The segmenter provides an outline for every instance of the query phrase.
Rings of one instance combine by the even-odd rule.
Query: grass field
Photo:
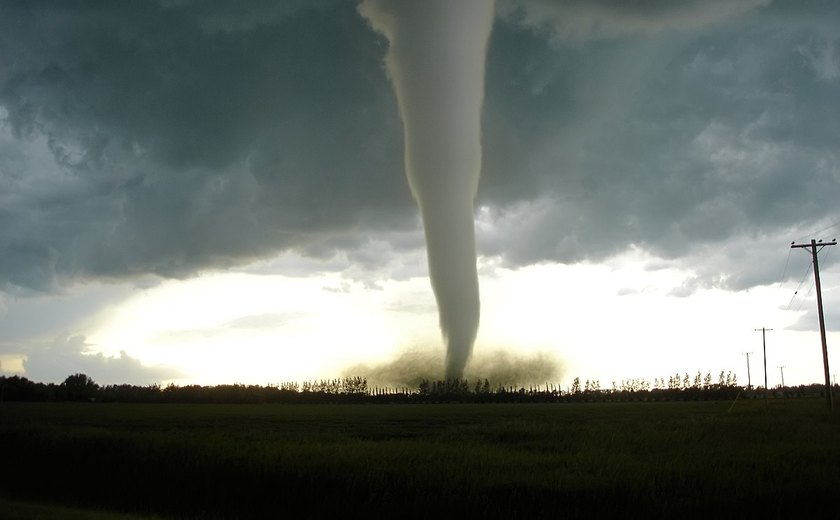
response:
[[[840,413],[828,413],[822,400],[773,401],[768,411],[761,401],[728,402],[435,405],[223,405],[44,403],[0,403],[0,442],[3,464],[0,493],[6,504],[17,504],[18,514],[4,506],[6,518],[27,518],[26,507],[76,508],[101,518],[126,518],[121,514],[154,515],[163,518],[280,518],[302,509],[307,517],[385,518],[469,516],[479,518],[580,518],[607,515],[695,518],[750,516],[785,518],[840,511],[836,495],[840,481]]]

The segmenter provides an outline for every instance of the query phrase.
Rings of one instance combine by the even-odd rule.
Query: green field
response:
[[[823,400],[772,401],[768,411],[762,401],[727,402],[389,405],[221,405],[49,403],[0,403],[0,443],[4,468],[0,480],[0,517],[33,519],[31,508],[60,508],[102,518],[127,518],[124,514],[177,518],[281,518],[301,509],[307,517],[426,518],[455,516],[482,518],[589,518],[595,515],[710,518],[740,515],[785,518],[840,510],[836,495],[840,482],[840,413],[829,413]]]

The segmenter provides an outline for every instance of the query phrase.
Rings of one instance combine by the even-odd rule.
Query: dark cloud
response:
[[[492,119],[505,121],[504,132],[488,130],[491,154],[516,156],[521,160],[506,159],[503,172],[488,164],[481,192],[487,211],[478,239],[484,253],[498,255],[515,265],[547,260],[574,261],[605,258],[633,244],[667,259],[684,259],[686,265],[701,272],[701,283],[741,287],[779,280],[787,242],[803,230],[838,218],[833,200],[840,194],[840,163],[835,152],[840,128],[840,84],[835,70],[840,31],[827,31],[821,19],[826,15],[840,21],[838,8],[820,9],[813,5],[787,26],[776,10],[770,8],[680,31],[679,24],[670,24],[670,30],[638,34],[614,34],[609,40],[541,40],[535,33],[516,30],[522,23],[497,27],[488,68],[488,103]],[[735,284],[732,273],[756,268],[758,250],[744,256],[745,245],[762,240],[777,242],[764,276],[744,276]],[[516,178],[518,192],[512,191],[502,178]],[[715,252],[714,262],[707,262],[701,252]],[[619,9],[600,14],[620,17]]]
[[[171,2],[3,2],[0,11],[0,115],[0,287],[54,290],[70,279],[132,277],[146,272],[175,277],[265,258],[290,248],[337,265],[353,264],[369,270],[388,263],[393,253],[422,247],[417,215],[403,172],[402,131],[393,94],[383,70],[385,43],[359,16],[355,2]],[[596,261],[635,246],[695,269],[698,284],[740,288],[775,281],[781,266],[762,267],[737,244],[762,239],[783,245],[761,250],[784,259],[787,235],[838,221],[840,101],[840,8],[835,2],[685,2],[569,2],[501,2],[488,57],[483,136],[485,157],[479,195],[479,250],[515,266],[542,261]]]
[[[132,287],[116,285],[98,285],[94,287],[80,287],[63,295],[32,295],[28,297],[16,298],[0,293],[0,354],[20,352],[14,345],[34,338],[55,337],[68,330],[78,330],[78,327],[86,327],[104,310],[123,300],[133,293]]]
[[[392,96],[381,69],[382,49],[349,2],[339,2],[330,9],[294,8],[254,24],[241,24],[241,18],[256,19],[251,5],[236,18],[226,6],[214,18],[207,5],[180,4],[160,6],[149,1],[120,4],[81,3],[77,5],[9,3],[3,6],[0,46],[4,55],[16,57],[0,66],[0,104],[4,112],[2,149],[26,149],[0,158],[0,177],[4,190],[0,236],[4,237],[1,271],[4,283],[46,289],[68,277],[118,277],[146,272],[178,276],[263,256],[289,247],[319,252],[318,245],[356,229],[388,229],[413,226],[410,197],[401,172],[401,133]],[[230,16],[237,31],[217,28]]]
[[[117,357],[111,357],[91,352],[84,336],[57,336],[50,344],[32,345],[26,350],[26,358],[23,364],[26,377],[35,381],[60,383],[69,375],[76,373],[84,373],[100,384],[133,384],[137,385],[158,384],[165,380],[183,377],[181,371],[165,366],[147,366],[123,352]]]

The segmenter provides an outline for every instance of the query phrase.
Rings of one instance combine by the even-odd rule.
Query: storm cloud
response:
[[[393,93],[381,68],[388,44],[359,15],[354,1],[290,3],[160,2],[5,2],[0,5],[0,190],[0,285],[6,292],[55,291],[72,282],[89,279],[125,279],[148,273],[178,277],[245,263],[291,249],[317,259],[364,258],[371,242],[387,255],[421,248],[417,210],[403,174],[402,129]],[[840,193],[840,5],[827,1],[688,2],[676,9],[671,2],[574,2],[500,1],[487,57],[482,174],[476,204],[478,252],[514,267],[545,261],[597,261],[637,246],[664,260],[695,268],[698,286],[741,288],[778,281],[787,242],[840,220],[836,202]],[[746,241],[777,244],[779,263],[755,272],[755,259],[735,245]]]

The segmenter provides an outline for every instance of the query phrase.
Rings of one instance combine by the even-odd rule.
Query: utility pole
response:
[[[750,352],[745,352],[741,354],[743,354],[746,356],[748,373],[748,387],[747,385],[748,390],[752,390],[751,381],[750,365],[749,358],[750,355],[754,353]]]
[[[826,396],[829,409],[833,410],[833,401],[831,383],[829,375],[829,368],[826,337],[819,271],[818,258],[818,253],[823,247],[837,244],[836,239],[832,239],[832,241],[823,243],[822,240],[818,241],[811,239],[809,244],[799,244],[791,243],[791,248],[808,248],[811,250],[815,281],[818,311],[824,366]]]
[[[778,366],[779,370],[780,368],[781,378],[781,385],[784,392],[785,385],[784,380],[784,368],[787,368],[784,366]]]
[[[764,360],[764,388],[765,408],[767,408],[768,393],[767,380],[767,370],[766,347],[766,331],[772,331],[773,329],[762,328],[760,329],[753,329],[756,331],[761,331],[762,333],[763,354]]]

